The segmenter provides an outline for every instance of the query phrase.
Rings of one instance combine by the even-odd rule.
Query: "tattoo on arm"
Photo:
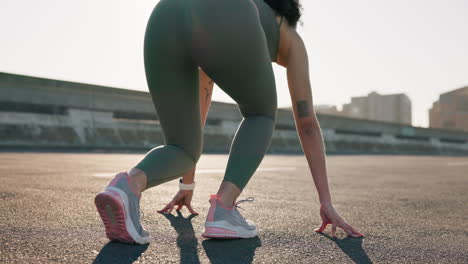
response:
[[[211,96],[211,92],[209,92],[213,90],[211,89],[214,82],[214,81],[210,79],[208,82],[208,87],[203,89],[205,89],[206,96],[205,98],[206,102],[208,102]]]
[[[297,110],[299,118],[307,117],[310,116],[310,109],[307,101],[303,100],[305,101],[298,101],[296,102]]]
[[[205,92],[206,94],[205,98],[206,102],[208,102],[211,96],[211,93],[209,88],[205,88]]]

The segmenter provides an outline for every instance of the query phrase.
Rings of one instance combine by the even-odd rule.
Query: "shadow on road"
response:
[[[229,240],[204,240],[202,244],[209,259],[212,264],[222,263],[223,264],[235,263],[237,264],[252,263],[255,253],[256,248],[262,246],[259,237],[249,239]],[[198,242],[191,221],[196,215],[191,215],[186,218],[183,217],[180,211],[177,211],[177,216],[170,214],[163,214],[170,222],[178,234],[177,241],[177,245],[180,250],[180,263],[200,264],[200,261],[198,255]]]
[[[202,243],[206,253],[212,264],[226,264],[230,263],[241,264],[247,264],[252,263],[255,255],[255,250],[259,247],[261,247],[261,240],[257,237],[247,239],[225,240],[214,240],[216,239],[204,240]]]
[[[200,263],[197,249],[198,243],[191,221],[196,215],[192,214],[186,218],[183,217],[180,211],[176,211],[177,213],[177,217],[171,214],[163,214],[170,222],[176,231],[178,235],[177,240],[177,245],[180,250],[180,263],[189,263],[198,264]]]
[[[103,247],[98,255],[93,262],[93,264],[105,264],[109,263],[116,264],[129,264],[135,262],[142,254],[148,248],[149,244],[143,245],[133,245],[116,242],[109,242]]]
[[[321,235],[329,239],[337,244],[340,249],[354,261],[354,263],[361,264],[371,264],[373,263],[368,256],[365,251],[362,247],[363,238],[354,238],[350,236],[347,237],[343,239],[334,238],[328,235],[323,233],[318,233]]]

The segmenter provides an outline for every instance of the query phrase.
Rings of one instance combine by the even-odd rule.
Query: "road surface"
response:
[[[175,195],[178,187],[176,182],[167,183],[145,192],[142,199],[143,223],[155,239],[149,246],[141,246],[110,243],[105,236],[103,226],[94,206],[93,197],[107,184],[114,173],[128,169],[142,158],[143,154],[61,153],[0,153],[0,263],[7,263],[468,263],[468,157],[394,156],[328,156],[329,179],[335,206],[345,219],[367,235],[362,239],[349,238],[340,230],[337,240],[330,238],[328,229],[325,234],[317,234],[312,230],[320,225],[317,197],[305,159],[301,156],[267,156],[240,198],[255,197],[255,202],[242,204],[241,214],[257,223],[259,236],[253,239],[224,241],[203,239],[201,235],[208,206],[209,195],[217,191],[227,160],[227,155],[203,155],[198,166],[193,206],[201,215],[192,218],[184,208],[181,213],[167,216],[156,213]]]

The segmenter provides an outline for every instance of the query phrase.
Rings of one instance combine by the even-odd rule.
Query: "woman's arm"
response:
[[[305,154],[318,193],[320,204],[320,215],[322,219],[322,225],[314,231],[323,232],[328,224],[332,224],[331,234],[335,238],[337,226],[342,228],[345,232],[354,237],[360,237],[364,235],[345,222],[334,208],[332,204],[328,183],[326,164],[324,143],[320,127],[313,106],[311,87],[309,77],[308,55],[303,40],[294,29],[289,29],[281,40],[285,39],[280,48],[280,56],[278,56],[278,62],[287,68],[287,76],[297,130],[303,151]]]
[[[200,67],[199,70],[199,76],[200,98],[200,110],[202,122],[202,126],[204,126],[206,121],[207,116],[211,102],[212,93],[213,91],[214,83],[206,74]]]
[[[313,107],[312,95],[309,74],[308,55],[304,44],[301,38],[295,30],[291,30],[289,38],[289,51],[285,63],[286,63],[288,84],[290,92],[296,126],[302,148],[308,162],[313,179],[318,192],[319,200],[322,205],[331,203],[331,198],[328,185],[324,145],[320,127]]]
[[[199,77],[200,99],[200,110],[202,126],[206,125],[205,124],[211,101],[211,98],[214,84],[212,80],[207,76],[201,68],[199,68]],[[191,202],[193,195],[193,190],[179,190],[171,202],[167,204],[164,208],[158,211],[160,213],[170,214],[176,205],[177,206],[176,210],[180,210],[185,205],[191,214],[198,214],[191,206]],[[182,182],[186,184],[190,184],[194,182],[195,168],[183,176]]]
[[[205,125],[207,116],[211,102],[211,98],[213,90],[214,83],[206,74],[200,67],[199,69],[199,78],[200,100],[200,111],[201,117],[202,127]],[[194,182],[194,177],[195,167],[192,171],[184,175],[182,181],[186,184],[190,184]]]

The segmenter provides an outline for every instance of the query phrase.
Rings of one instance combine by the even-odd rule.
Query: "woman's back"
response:
[[[236,28],[235,21],[239,19],[252,21],[250,11],[248,6],[254,6],[258,13],[260,24],[266,38],[267,48],[271,61],[276,61],[279,41],[279,29],[280,25],[276,19],[277,15],[275,11],[263,0],[242,0],[238,1],[224,0],[161,0],[159,4],[161,11],[159,15],[164,15],[164,13],[173,17],[167,25],[173,29],[182,30],[180,29],[191,31],[191,38],[192,42],[210,38],[209,33],[220,32],[224,32],[226,39],[231,35],[242,35],[242,32],[232,32],[233,27],[240,30],[241,26]],[[183,41],[190,41],[190,39],[186,39]],[[178,16],[178,21],[174,18]],[[233,22],[230,26],[229,21]],[[256,27],[253,23],[251,26]],[[216,33],[218,36],[222,34]],[[238,41],[242,41],[241,37]],[[227,14],[226,10],[230,11]]]
[[[279,43],[279,39],[280,35],[279,30],[281,24],[278,24],[276,19],[277,15],[275,11],[263,0],[252,0],[255,4],[259,12],[260,21],[266,37],[269,52],[271,61],[276,61]]]

